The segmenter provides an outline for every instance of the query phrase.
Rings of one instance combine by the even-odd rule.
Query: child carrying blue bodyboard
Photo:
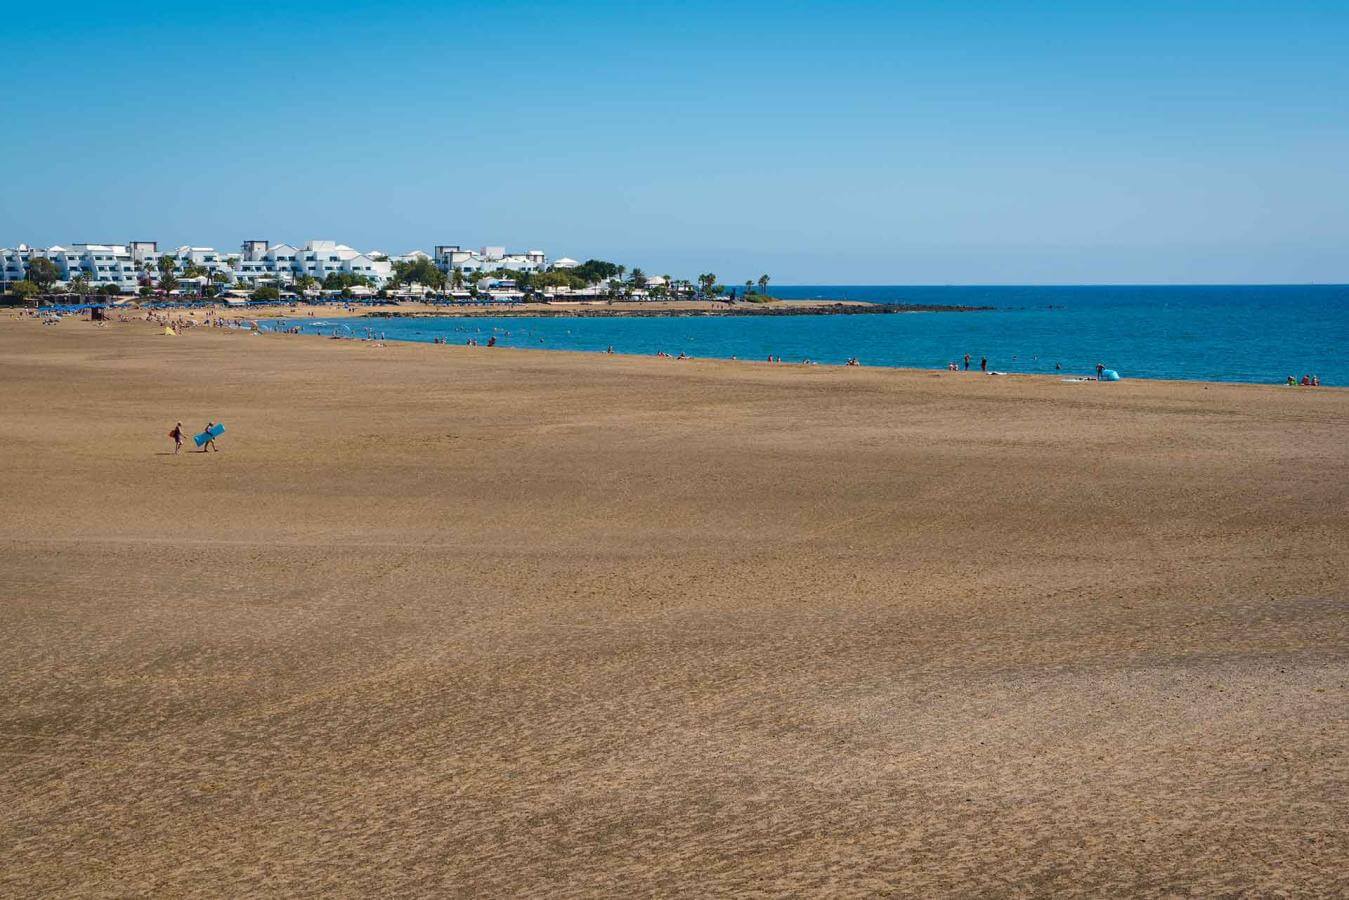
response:
[[[201,433],[194,436],[194,441],[197,447],[204,447],[209,443],[214,444],[214,439],[224,432],[226,427],[221,423],[212,423]]]

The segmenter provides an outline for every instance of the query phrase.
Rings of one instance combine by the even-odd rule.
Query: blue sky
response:
[[[779,283],[1349,282],[1349,4],[1286,2],[834,2],[318,4],[2,4],[7,47],[0,167],[8,176],[0,205],[0,244],[144,239],[234,247],[247,237],[296,242],[316,236],[396,253],[437,243],[498,244],[584,258],[596,256],[682,276],[710,270],[732,283],[769,271]]]

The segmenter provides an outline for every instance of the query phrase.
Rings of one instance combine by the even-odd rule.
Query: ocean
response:
[[[495,336],[501,346],[599,352],[610,346],[625,354],[686,353],[690,356],[763,360],[772,354],[786,361],[840,364],[855,356],[863,365],[942,369],[968,352],[977,361],[986,356],[991,370],[1021,373],[1093,374],[1098,361],[1125,377],[1276,383],[1291,375],[1316,374],[1325,385],[1349,385],[1349,286],[1075,286],[1071,287],[793,286],[771,286],[769,293],[779,297],[995,307],[986,311],[837,316],[674,318],[399,318],[347,321],[342,334],[376,332],[388,339],[432,342],[437,337],[456,344]],[[287,321],[311,332],[331,333],[337,325],[301,319]]]

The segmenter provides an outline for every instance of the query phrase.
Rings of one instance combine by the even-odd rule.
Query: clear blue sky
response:
[[[1349,4],[1342,2],[817,2],[317,4],[4,3],[5,43],[0,244],[145,239],[233,248],[244,238],[297,241],[319,236],[395,253],[436,243],[497,244],[583,258],[596,256],[682,276],[711,269],[731,283],[768,271],[777,283],[1349,282]]]

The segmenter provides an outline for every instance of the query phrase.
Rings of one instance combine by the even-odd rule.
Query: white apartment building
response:
[[[297,277],[306,275],[321,281],[328,275],[334,273],[345,273],[365,276],[377,287],[385,286],[392,274],[392,265],[388,259],[376,259],[371,255],[360,252],[346,245],[324,240],[309,241],[301,248],[283,243],[271,245],[266,241],[252,240],[243,242],[240,255],[231,270],[236,280],[248,284],[264,281],[291,282]]]
[[[312,240],[299,247],[285,243],[272,244],[265,240],[246,240],[237,253],[223,253],[211,247],[183,245],[165,254],[175,261],[175,273],[181,280],[189,268],[200,267],[212,275],[220,273],[228,283],[247,287],[266,282],[289,284],[302,275],[322,281],[332,272],[365,276],[377,289],[386,285],[392,277],[393,261],[378,252],[362,253],[347,245],[327,240]],[[157,241],[133,241],[126,244],[81,244],[36,248],[21,244],[15,248],[0,248],[0,290],[28,276],[28,260],[43,256],[53,261],[63,283],[81,274],[93,285],[114,284],[124,292],[133,293],[141,284],[158,280],[160,254]],[[543,251],[509,252],[502,246],[487,246],[468,251],[456,245],[437,245],[431,255],[417,249],[395,259],[403,262],[427,258],[448,274],[457,269],[467,275],[505,269],[538,273],[550,267]],[[553,263],[558,268],[575,267],[576,261],[564,258]]]
[[[477,272],[490,272],[502,269],[530,272],[543,271],[547,265],[545,253],[539,250],[532,250],[522,253],[510,253],[502,246],[486,246],[478,250],[465,250],[456,245],[437,245],[432,257],[438,268],[447,273],[459,268],[465,275]]]
[[[138,285],[140,273],[128,245],[77,243],[67,247],[56,245],[46,248],[34,248],[21,244],[15,248],[0,248],[0,283],[6,286],[12,282],[27,279],[29,260],[41,257],[51,260],[56,267],[60,281],[68,282],[81,275],[94,286],[112,284],[124,291],[134,291]]]

